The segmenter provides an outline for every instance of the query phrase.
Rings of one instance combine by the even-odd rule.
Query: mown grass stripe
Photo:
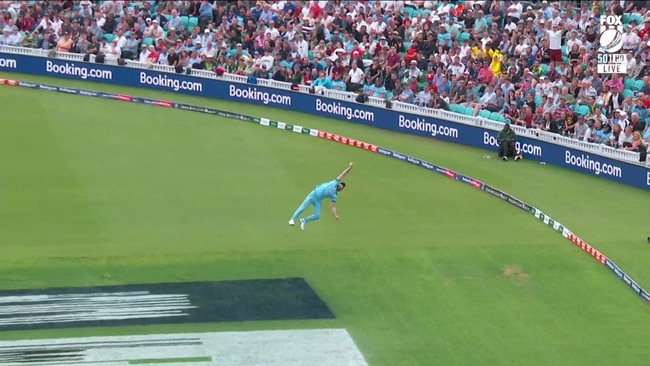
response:
[[[204,357],[196,357],[174,358],[148,359],[129,360],[128,363],[132,365],[144,365],[148,364],[169,363],[185,363],[208,362],[212,362],[212,358],[208,356]]]

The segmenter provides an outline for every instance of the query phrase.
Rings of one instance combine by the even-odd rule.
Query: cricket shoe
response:
[[[305,230],[306,222],[304,219],[300,219],[300,226],[301,230]]]
[[[291,220],[290,219],[288,223],[290,226],[294,226],[295,224],[294,220],[292,219]]]

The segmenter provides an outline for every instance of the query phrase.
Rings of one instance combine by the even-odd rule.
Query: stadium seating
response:
[[[521,97],[525,98],[528,91],[533,90],[536,109],[535,113],[539,114],[543,95],[550,95],[550,89],[536,88],[535,83],[540,76],[548,76],[553,72],[563,72],[559,66],[555,70],[551,70],[549,64],[549,53],[542,55],[540,49],[541,39],[551,37],[538,25],[552,18],[552,12],[557,9],[560,19],[569,8],[565,6],[561,7],[554,3],[547,5],[551,10],[547,12],[540,11],[538,2],[521,2],[523,13],[520,22],[534,27],[537,34],[532,41],[529,37],[525,43],[526,59],[515,55],[515,45],[509,48],[501,48],[495,43],[491,49],[486,47],[486,42],[473,38],[472,33],[475,29],[463,27],[465,17],[475,15],[483,2],[469,1],[450,2],[446,5],[436,1],[423,1],[423,7],[419,8],[412,2],[382,2],[383,24],[391,24],[391,14],[401,13],[403,19],[398,21],[407,21],[403,36],[400,29],[387,27],[384,33],[372,36],[367,40],[357,39],[360,45],[356,50],[353,43],[334,44],[331,39],[334,30],[332,20],[335,9],[345,13],[348,9],[339,7],[336,3],[324,1],[315,1],[312,7],[317,8],[315,13],[300,1],[287,1],[278,3],[271,2],[267,5],[274,7],[275,12],[269,13],[270,17],[263,18],[265,10],[263,2],[258,2],[250,9],[254,17],[253,21],[267,33],[268,25],[263,19],[272,19],[276,25],[291,28],[293,24],[302,23],[305,36],[309,39],[313,34],[324,39],[327,44],[327,57],[334,60],[342,54],[333,52],[341,47],[345,50],[344,59],[344,66],[349,67],[349,54],[360,52],[362,60],[377,58],[384,61],[386,56],[374,54],[381,35],[391,40],[395,30],[403,39],[401,43],[404,47],[396,50],[402,59],[416,57],[410,51],[419,29],[433,34],[436,40],[440,25],[446,26],[448,17],[452,17],[460,27],[451,33],[458,34],[457,43],[461,47],[464,41],[468,41],[474,59],[481,52],[495,77],[495,82],[503,74],[507,74],[511,59],[523,61],[516,69],[515,73],[520,77],[533,76],[532,82],[526,83],[527,90],[522,90]],[[243,43],[248,55],[252,55],[255,51],[264,54],[259,42],[242,42],[242,39],[226,39],[233,33],[220,33],[226,36],[225,44],[213,44],[220,53],[223,45],[227,47],[226,52],[211,59],[213,69],[230,70],[226,60],[238,52],[236,43]],[[641,67],[631,69],[623,76],[624,84],[623,97],[634,99],[647,96],[638,93],[644,88],[643,76],[650,76],[650,70],[645,66],[645,60],[649,55],[640,51],[639,45],[639,53],[642,59]],[[179,12],[182,25],[180,33],[184,41],[195,28],[200,27],[199,16],[201,2],[192,2],[190,9],[184,8],[180,2],[176,5]],[[93,1],[94,12],[110,11],[116,14],[117,27],[137,34],[143,30],[127,25],[122,9],[118,8],[119,2],[114,3],[115,8],[108,9],[105,2]],[[136,18],[153,16],[158,10],[158,6],[165,6],[162,12],[163,17],[169,20],[169,5],[149,0],[129,3],[127,12],[133,12],[137,5],[141,10],[147,2],[152,10],[149,14],[131,14]],[[622,20],[624,24],[638,28],[639,32],[643,31],[645,15],[640,13],[642,9],[638,5],[624,14]],[[247,2],[241,2],[242,7],[223,8],[229,19],[237,18],[239,25],[246,24],[245,6]],[[505,23],[500,23],[495,32],[490,31],[493,20],[490,15],[490,9],[480,9],[484,11],[487,26],[486,35],[495,39],[500,37],[505,28]],[[479,64],[468,65],[463,56],[464,72],[454,76],[466,79],[478,79]],[[452,112],[467,115],[473,115],[474,109],[462,104],[454,104],[450,94],[447,104]],[[507,121],[502,112],[489,112],[482,109],[477,117],[503,123]],[[311,69],[321,66],[314,64],[314,52],[311,48],[305,53],[311,63],[302,63],[302,71],[307,75],[312,75]],[[567,33],[562,36],[561,47],[561,55],[563,63],[569,63],[569,42]],[[573,104],[570,108],[576,115],[589,118],[592,110],[586,105]],[[255,78],[272,78],[280,68],[280,62],[276,62],[264,73],[256,72]],[[319,27],[323,22],[320,18],[315,20],[312,15],[319,12],[325,12],[325,26],[329,29],[314,33],[310,29]],[[211,32],[216,32],[220,25],[221,15],[215,10],[209,17],[217,23],[210,25]],[[554,22],[562,28],[571,23],[573,31],[583,32],[585,28],[579,23],[566,22]],[[591,44],[578,33],[579,45],[587,49],[598,48],[598,44]],[[600,81],[592,85],[598,89],[596,95],[600,97],[600,86],[608,79],[608,75],[600,75]],[[420,42],[417,47],[422,51],[428,49],[437,50],[437,44],[429,45],[425,42]],[[374,17],[365,20],[365,25],[372,30],[379,26]],[[431,77],[427,83],[431,90],[436,91],[440,81]],[[141,44],[160,46],[160,42],[150,38],[143,38]],[[492,58],[499,54],[502,60],[501,67],[493,67]],[[283,61],[282,65],[292,65],[297,51],[292,50],[292,59]],[[279,35],[281,39],[289,42],[289,49],[294,40],[291,36]],[[574,68],[570,68],[569,80],[585,76],[581,73],[573,76]],[[443,67],[449,65],[450,60],[446,58],[447,49],[440,56],[444,61]],[[104,36],[109,42],[115,38],[115,32],[107,32]],[[578,65],[584,70],[597,71],[593,65]],[[434,72],[425,61],[423,72],[429,74]],[[449,15],[437,16],[438,12],[444,6],[448,6],[445,10]],[[573,9],[581,9],[582,2],[572,1]],[[397,94],[391,89],[386,92],[387,98],[394,98]],[[39,18],[32,28],[19,29],[23,32],[32,30],[41,22]],[[484,87],[475,87],[479,99],[482,95]],[[307,76],[300,83],[308,84],[314,79]],[[650,138],[645,128],[638,131],[643,132],[645,141]],[[0,27],[11,27],[4,20],[0,20]],[[541,61],[539,69],[533,69],[533,62]],[[606,114],[611,112],[606,106],[598,105]],[[80,3],[73,3],[73,9],[80,10]],[[396,72],[403,77],[403,71],[399,67]],[[412,23],[421,19],[421,23],[416,27]],[[526,69],[531,70],[532,74],[523,75]],[[645,106],[650,107],[650,101],[644,99]],[[28,4],[40,4],[40,1],[29,1]],[[509,97],[505,96],[505,105],[510,103]],[[570,89],[576,98],[578,90]],[[619,2],[613,2],[610,6],[620,6]],[[293,12],[291,17],[286,10],[290,8]],[[574,19],[574,13],[570,13],[568,19]],[[631,106],[625,105],[621,108],[630,110]],[[468,15],[468,9],[473,9],[474,13]],[[249,76],[253,74],[253,69],[247,71]],[[63,17],[70,17],[69,13],[63,13]],[[285,9],[277,9],[283,3]],[[562,126],[564,121],[555,121]],[[163,38],[168,36],[166,28]],[[185,63],[182,67],[193,67]],[[236,58],[235,65],[242,59]],[[342,36],[345,29],[339,29]],[[407,76],[402,82],[409,82]],[[199,37],[192,40],[194,44]],[[160,63],[167,62],[161,58]],[[203,28],[199,34],[203,36]],[[0,37],[0,45],[4,41]],[[523,85],[516,84],[520,89]],[[276,36],[272,31],[271,37]],[[591,15],[597,17],[596,12]],[[452,95],[456,88],[452,88]],[[219,5],[229,4],[224,2]],[[611,9],[615,12],[622,11]]]

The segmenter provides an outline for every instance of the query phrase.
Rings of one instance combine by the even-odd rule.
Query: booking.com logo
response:
[[[66,63],[56,64],[49,60],[46,63],[46,72],[55,74],[59,74],[71,76],[77,76],[84,80],[89,78],[91,79],[95,79],[112,80],[113,76],[112,71],[108,70],[103,70],[94,68],[90,68],[83,66],[77,66],[73,63]]]
[[[588,170],[593,171],[597,175],[601,174],[619,178],[622,178],[622,170],[620,167],[605,163],[601,163],[600,161],[592,160],[589,155],[579,154],[581,155],[574,155],[570,150],[565,150],[565,164],[578,167]]]
[[[145,72],[141,72],[139,79],[140,83],[146,85],[150,85],[168,88],[177,91],[188,91],[203,92],[203,84],[199,82],[182,81],[176,78],[172,78],[162,74],[153,75],[149,75]]]
[[[542,147],[540,146],[526,143],[522,143],[516,140],[515,147],[518,154],[523,154],[531,156],[535,156],[542,157]],[[483,132],[483,145],[498,147],[499,145],[497,138],[488,132]]]
[[[321,99],[317,98],[315,102],[316,103],[315,107],[316,111],[323,112],[333,115],[336,115],[344,117],[348,120],[354,120],[352,119],[374,122],[375,118],[374,112],[344,106],[342,103],[333,101],[334,102],[325,102]]]
[[[261,102],[266,105],[269,104],[274,104],[290,106],[292,104],[292,100],[291,96],[272,93],[260,90],[254,87],[238,87],[235,85],[231,84],[228,90],[230,98],[231,97],[246,99],[253,101],[257,101]]]
[[[0,58],[0,68],[4,68],[15,69],[17,68],[17,61],[13,59],[10,59]]]
[[[398,117],[398,127],[403,128],[431,133],[429,134],[434,137],[439,136],[443,136],[455,138],[459,138],[459,131],[455,128],[447,127],[449,126],[438,125],[434,123],[428,122],[425,118],[417,117],[414,119],[409,119],[401,113]]]

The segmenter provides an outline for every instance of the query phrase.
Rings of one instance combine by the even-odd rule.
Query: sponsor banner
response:
[[[0,342],[0,364],[6,366],[38,365],[42,366],[59,365],[108,365],[117,366],[140,365],[218,365],[239,366],[262,365],[311,366],[368,366],[367,362],[350,335],[345,329],[305,329],[303,330],[278,330],[140,335],[5,341]]]
[[[34,89],[39,89],[39,84],[26,82],[19,81],[18,84],[18,86],[23,87]]]
[[[456,179],[459,181],[469,185],[477,189],[482,190],[484,185],[483,183],[477,180],[459,173],[456,173]]]
[[[502,191],[490,186],[486,184],[482,184],[482,189],[488,193],[505,201],[527,212],[531,212],[532,207],[516,198]]]
[[[606,257],[605,265],[630,288],[636,293],[643,299],[648,302],[650,302],[650,295],[624,272],[613,262]]]
[[[70,61],[23,55],[0,53],[0,60],[6,60],[0,64],[0,71],[4,71],[81,80],[99,81],[119,85],[145,88],[282,108],[324,117],[335,118],[379,128],[492,150],[497,150],[497,132],[482,128],[429,117],[407,114],[380,107],[332,99],[317,95],[220,80],[195,77],[190,75],[167,73],[109,65]],[[650,190],[650,170],[645,167],[595,155],[526,137],[519,137],[516,148],[525,158],[540,161],[644,189]]]
[[[302,319],[331,319],[335,316],[302,277],[288,279],[152,284],[32,290],[16,290],[0,291],[0,331],[84,327],[221,322]]]
[[[174,107],[174,103],[165,101],[157,100],[145,99],[141,99],[141,101],[137,101],[136,103],[142,103],[161,107],[172,108]]]
[[[219,111],[203,107],[194,106],[185,104],[177,103],[175,103],[175,108],[183,110],[191,111],[196,112],[213,115],[217,115]]]

